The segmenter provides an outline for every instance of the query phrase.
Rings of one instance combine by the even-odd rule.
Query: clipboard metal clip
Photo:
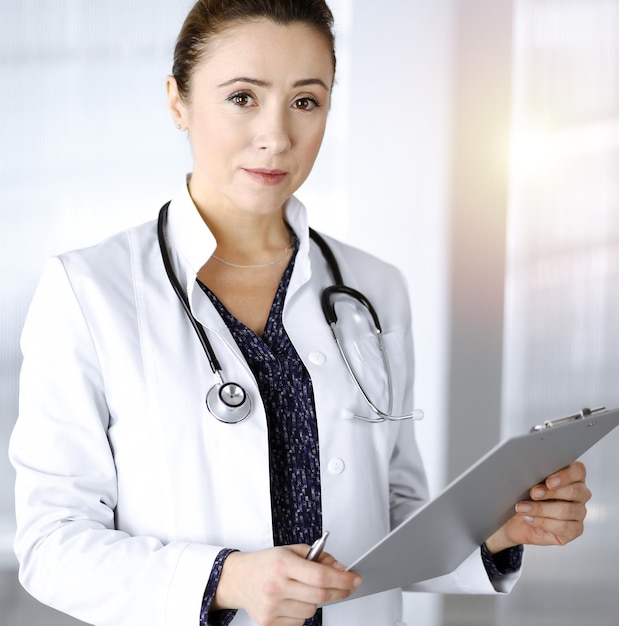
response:
[[[543,431],[566,423],[588,418],[606,410],[606,407],[599,407],[594,409],[584,408],[577,414],[566,417],[553,420],[548,420],[543,423],[532,427],[531,432]]]

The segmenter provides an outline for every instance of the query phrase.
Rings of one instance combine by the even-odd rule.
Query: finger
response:
[[[303,544],[293,545],[288,548],[298,556],[302,557],[302,561],[296,564],[293,579],[313,587],[344,591],[349,594],[363,582],[361,578],[357,573],[345,571],[345,567],[337,562],[333,556],[325,552],[321,555],[318,561],[307,561],[305,557],[309,548]]]
[[[528,543],[539,545],[564,545],[582,535],[584,531],[584,525],[581,521],[563,520],[541,517],[525,517],[526,524],[532,529],[532,538]]]
[[[516,512],[528,518],[534,518],[536,517],[549,519],[575,521],[581,522],[585,519],[587,512],[586,508],[583,503],[578,503],[561,500],[552,500],[540,502],[519,502],[516,506]]]
[[[287,549],[297,555],[305,559],[309,553],[311,546],[304,544],[296,544],[294,545],[290,545],[286,546]]]
[[[318,562],[326,565],[339,566],[338,569],[345,569],[345,566],[338,562],[332,555],[325,551],[320,554],[320,555],[317,561]],[[287,546],[289,550],[290,550],[300,557],[306,558],[310,550],[310,546],[306,544],[297,544],[293,545]]]
[[[317,561],[320,563],[327,566],[333,567],[341,571],[346,571],[346,566],[338,561],[331,555],[327,553],[322,553]]]
[[[554,489],[550,489],[544,485],[538,485],[531,490],[530,495],[533,500],[562,500],[585,503],[591,498],[591,493],[584,482],[572,482],[558,487]]]
[[[362,584],[362,578],[357,574],[353,572],[348,572],[332,565],[320,562],[307,562],[307,566],[303,572],[304,576],[300,581],[315,587],[333,590],[338,590],[350,593]],[[335,558],[332,562],[335,563]]]
[[[287,546],[288,549],[296,554],[296,555],[306,559],[311,549],[311,546],[304,544],[296,544]],[[336,563],[336,559],[327,552],[322,552],[318,558],[316,562],[328,564],[332,564]]]
[[[348,572],[344,573],[330,566],[308,561],[300,563],[305,571],[297,569],[290,573],[291,577],[270,583],[266,595],[274,606],[267,608],[267,612],[283,610],[281,607],[284,603],[288,610],[279,614],[290,617],[311,616],[317,605],[326,604],[347,598],[355,587],[355,579],[361,580],[359,576]],[[339,584],[339,579],[343,573],[348,584]],[[330,573],[336,573],[335,584],[333,577]]]
[[[350,595],[352,589],[348,588],[342,589],[308,585],[297,581],[290,581],[287,586],[286,590],[286,594],[289,599],[301,602],[308,605],[318,606],[345,599]]]
[[[586,469],[583,463],[578,461],[576,461],[565,468],[551,475],[544,481],[545,487],[552,490],[572,483],[585,482],[586,476]]]

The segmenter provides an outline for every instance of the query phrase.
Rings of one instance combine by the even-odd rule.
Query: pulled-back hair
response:
[[[177,84],[179,94],[183,100],[189,101],[191,90],[191,79],[197,65],[207,54],[209,41],[215,36],[236,23],[241,23],[265,17],[277,24],[285,25],[293,23],[306,24],[322,34],[331,49],[334,69],[336,64],[335,47],[333,28],[333,14],[324,0],[198,0],[187,15],[176,42],[172,72]]]

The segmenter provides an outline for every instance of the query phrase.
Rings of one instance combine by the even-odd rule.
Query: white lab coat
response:
[[[224,377],[241,383],[253,398],[251,417],[237,425],[222,424],[207,412],[204,397],[215,380],[202,348],[164,273],[154,222],[133,228],[89,249],[65,254],[48,262],[34,298],[23,330],[20,414],[10,443],[10,455],[17,472],[16,497],[18,528],[15,544],[23,586],[41,601],[89,623],[105,626],[198,626],[200,606],[213,561],[222,547],[256,551],[273,545],[266,418],[254,378],[225,325],[194,279],[216,245],[184,186],[169,208],[167,238],[176,273],[187,290],[194,316],[203,324],[223,367]],[[427,499],[427,489],[412,422],[372,424],[350,419],[351,411],[368,411],[344,366],[320,308],[320,291],[333,282],[319,249],[308,240],[305,208],[293,197],[286,207],[288,221],[301,241],[285,304],[284,325],[313,380],[320,446],[323,527],[331,532],[327,549],[342,562],[351,562]],[[356,249],[329,239],[347,283],[365,293],[379,312],[390,355],[395,389],[395,413],[412,409],[413,357],[408,297],[399,271]],[[324,625],[386,626],[400,623],[401,591],[395,590],[324,608]],[[418,586],[425,590],[494,593],[478,554],[473,555],[452,575]],[[383,397],[381,363],[359,336],[353,349],[376,380],[369,393]],[[242,610],[232,623],[239,626],[253,623]],[[503,590],[509,590],[516,576],[502,580]]]

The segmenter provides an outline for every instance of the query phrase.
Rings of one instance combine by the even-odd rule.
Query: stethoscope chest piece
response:
[[[206,404],[209,411],[221,422],[231,424],[236,424],[246,419],[250,413],[251,409],[251,402],[250,398],[241,385],[233,382],[228,382],[221,384],[217,384],[212,387],[207,394],[206,399]]]

